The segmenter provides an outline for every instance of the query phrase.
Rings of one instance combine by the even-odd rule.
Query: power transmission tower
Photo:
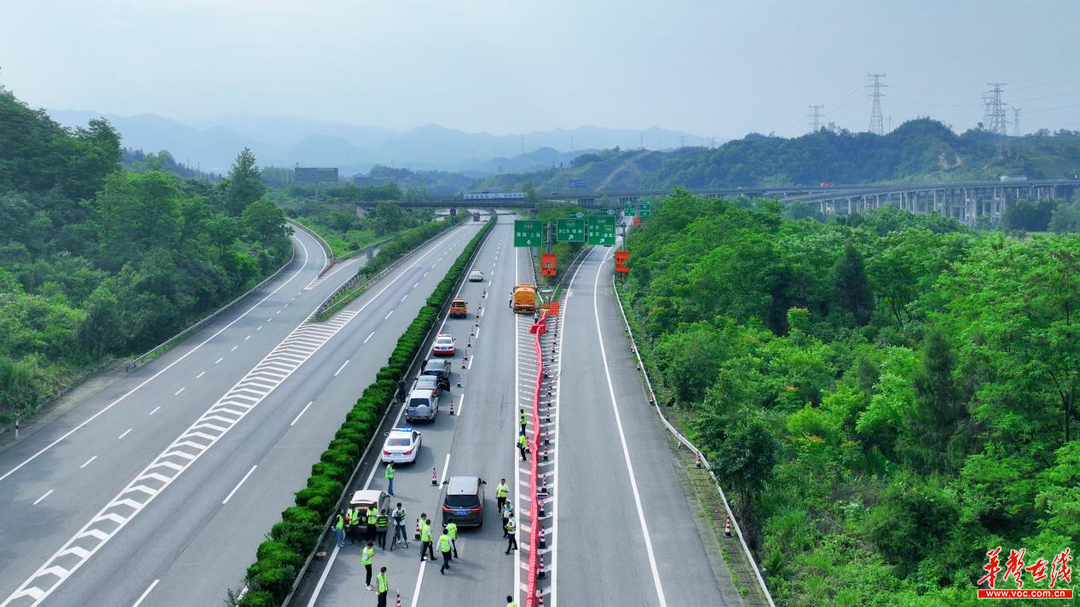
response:
[[[820,110],[824,108],[824,105],[808,105],[812,113],[806,116],[811,120],[811,128],[810,133],[817,133],[821,127],[821,121],[820,119],[824,117]]]
[[[870,121],[869,132],[873,134],[880,135],[884,135],[884,123],[880,98],[884,96],[879,89],[883,88],[887,88],[888,85],[881,84],[880,79],[887,75],[883,73],[868,74],[868,78],[872,78],[872,83],[865,87],[873,91],[869,96],[873,99]]]
[[[1020,120],[1021,112],[1022,108],[1018,107],[1012,108],[1013,116],[1013,137],[1020,137]]]
[[[985,111],[984,109],[984,124],[986,129],[991,133],[1003,136],[1008,135],[1007,120],[1005,108],[1005,104],[1002,100],[1003,87],[1007,83],[986,83],[992,88],[983,95]]]

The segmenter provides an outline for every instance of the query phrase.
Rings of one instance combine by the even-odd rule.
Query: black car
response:
[[[450,390],[451,372],[451,363],[447,360],[430,359],[425,361],[421,375],[429,375],[437,377],[441,388],[445,390]]]
[[[442,501],[442,521],[444,525],[450,522],[454,522],[461,526],[474,526],[479,527],[483,525],[484,495],[483,486],[487,483],[476,476],[456,476],[444,481],[445,488]]]

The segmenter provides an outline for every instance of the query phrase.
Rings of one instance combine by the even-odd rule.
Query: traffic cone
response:
[[[537,501],[538,509],[538,516],[541,517],[545,516],[545,507],[542,492],[538,491],[535,497]]]
[[[546,495],[547,491],[547,487],[546,474],[545,474],[543,475],[542,476],[542,490]]]
[[[725,526],[725,537],[732,538],[731,529],[731,521],[730,516],[727,516]]]
[[[549,408],[545,410],[545,423],[550,423],[550,408]]]
[[[545,443],[543,455],[543,458],[546,462],[548,459],[548,447]]]
[[[463,360],[468,360],[468,350],[466,349],[464,350],[463,351]]]
[[[540,548],[546,547],[546,539],[545,528],[541,525],[539,533],[539,541],[538,543]]]
[[[400,593],[396,593],[397,596],[396,601],[396,607],[402,607]]]
[[[433,465],[432,474],[432,478],[431,482],[432,486],[437,486],[438,484],[436,469]]]
[[[545,429],[544,438],[544,444],[547,445],[549,444],[549,434],[547,429]]]
[[[421,527],[420,520],[421,519],[417,518],[416,526],[414,536],[414,540],[420,540],[421,536]]]
[[[546,571],[545,571],[543,555],[540,555],[540,562],[538,572],[538,578],[546,578]]]
[[[450,400],[450,406],[449,415],[452,415],[451,416],[455,415],[454,404],[454,400],[452,397]]]
[[[539,606],[537,607],[544,607],[543,592],[538,590],[537,595],[538,601],[537,605]]]

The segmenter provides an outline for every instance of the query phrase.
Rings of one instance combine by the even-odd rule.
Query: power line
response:
[[[869,132],[880,136],[884,134],[884,128],[882,111],[880,99],[883,96],[879,89],[888,86],[881,84],[880,79],[886,75],[883,73],[874,73],[867,76],[872,79],[872,84],[866,86],[873,91],[870,96],[873,101],[871,113]]]
[[[985,105],[984,116],[984,124],[986,129],[990,132],[999,135],[1005,136],[1008,134],[1007,123],[1007,118],[1005,110],[1005,104],[1002,99],[1003,87],[1006,83],[995,83],[986,83],[992,88],[984,94],[983,99]]]
[[[820,119],[824,117],[820,110],[824,108],[824,105],[810,105],[811,114],[807,115],[807,118],[811,119],[811,133],[817,133],[820,129],[821,121]]]

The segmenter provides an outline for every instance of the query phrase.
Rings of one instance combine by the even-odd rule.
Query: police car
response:
[[[410,427],[397,427],[386,433],[387,438],[384,443],[381,459],[385,463],[414,463],[421,445],[421,434]]]
[[[455,344],[454,339],[451,334],[440,333],[436,338],[432,347],[432,354],[436,356],[452,356],[455,352]]]

